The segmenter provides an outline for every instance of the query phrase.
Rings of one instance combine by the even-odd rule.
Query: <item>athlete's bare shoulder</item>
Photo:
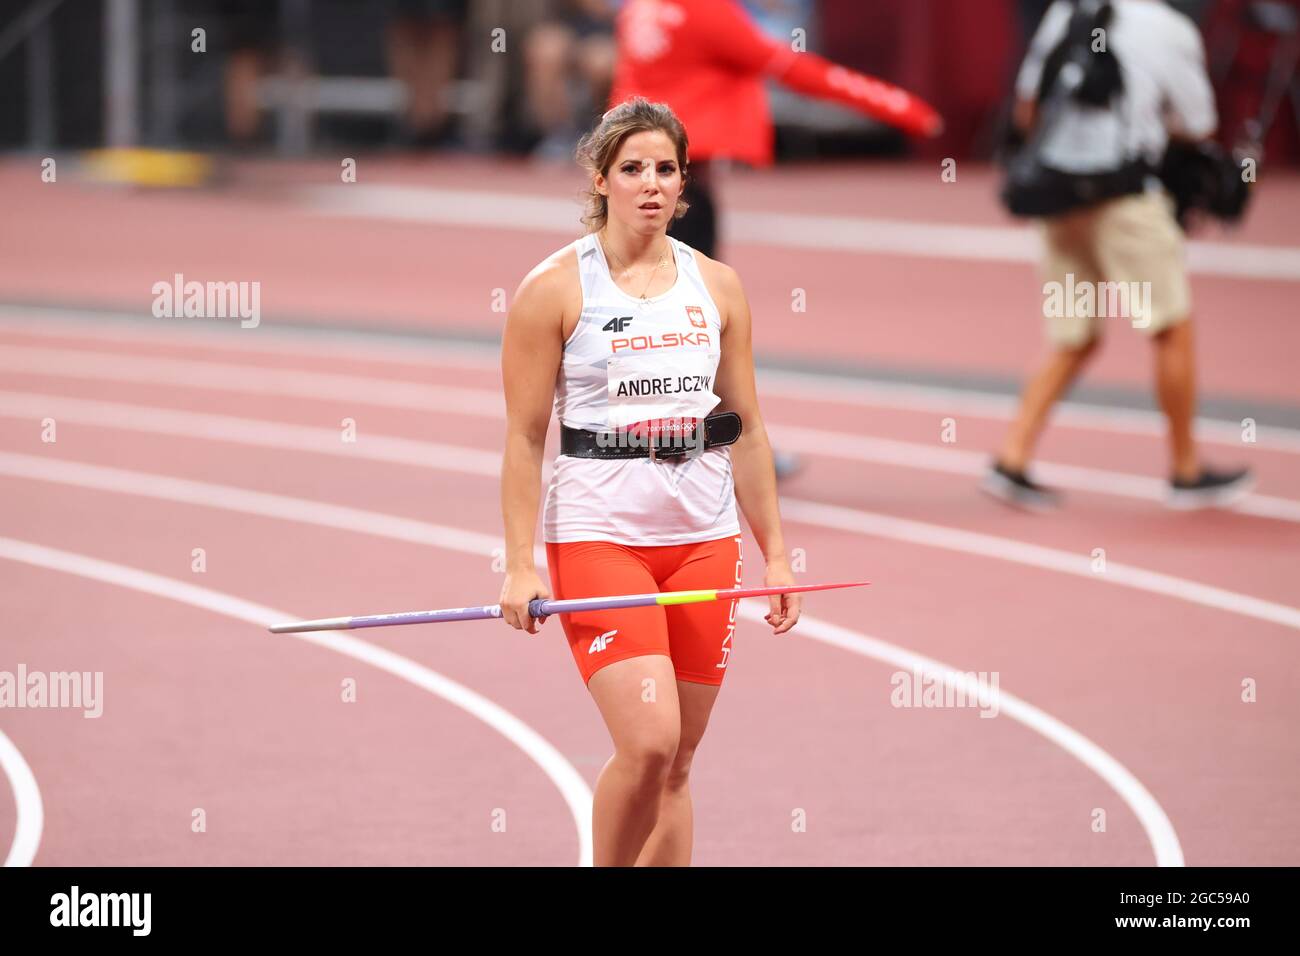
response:
[[[581,293],[576,246],[576,241],[556,251],[541,261],[525,276],[516,293],[516,302],[526,296],[535,302],[551,302],[555,304],[565,304],[573,292]]]
[[[730,290],[737,289],[740,285],[739,276],[735,269],[720,261],[710,258],[697,250],[691,249],[706,283]]]
[[[741,280],[735,269],[696,250],[691,249],[703,279],[722,315],[722,322],[725,329],[729,316],[737,313],[744,304],[744,296]]]
[[[515,292],[515,305],[510,311],[531,321],[559,321],[563,328],[576,323],[578,313],[582,312],[582,282],[577,270],[577,242],[572,242],[541,260],[524,278]]]

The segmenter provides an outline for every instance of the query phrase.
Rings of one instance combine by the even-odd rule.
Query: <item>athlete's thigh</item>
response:
[[[727,600],[669,606],[665,608],[671,655],[677,680],[712,685],[721,685],[731,653],[736,619],[736,600]],[[659,582],[661,590],[728,589],[741,584],[742,538],[736,535],[689,546],[685,560]]]
[[[671,656],[664,608],[655,606],[589,611],[559,615],[573,657],[583,679],[589,686],[593,675],[610,664],[646,655]],[[647,563],[632,549],[612,542],[590,541],[546,545],[553,596],[557,600],[631,593],[650,593],[658,589]]]
[[[682,729],[682,717],[672,661],[663,655],[642,655],[610,663],[594,673],[587,686],[607,726],[616,750],[635,756],[656,756],[671,761],[676,754]]]
[[[680,716],[679,741],[677,763],[682,770],[688,767],[690,759],[701,740],[707,727],[712,708],[720,691],[721,684],[708,684],[692,681],[678,680],[676,685]]]

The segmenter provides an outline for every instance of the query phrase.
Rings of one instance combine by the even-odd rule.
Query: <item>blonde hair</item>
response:
[[[684,126],[667,105],[651,102],[641,96],[627,100],[605,113],[596,127],[583,137],[576,149],[575,157],[580,165],[590,173],[592,178],[584,193],[585,208],[581,220],[590,233],[604,228],[608,215],[608,199],[596,190],[594,180],[596,173],[606,176],[624,141],[632,134],[645,131],[661,131],[671,139],[675,147],[684,185],[687,177],[688,157],[688,140]],[[678,219],[687,212],[688,205],[679,196],[672,217]]]

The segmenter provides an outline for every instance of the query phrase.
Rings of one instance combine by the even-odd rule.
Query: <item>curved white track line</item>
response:
[[[1104,572],[1094,572],[1090,556],[981,533],[967,531],[833,505],[785,498],[781,500],[782,517],[834,530],[862,534],[1016,563],[1152,593],[1300,630],[1300,608],[1293,607],[1107,559]]]
[[[335,430],[118,403],[85,401],[24,393],[0,392],[0,415],[39,418],[43,416],[134,431],[216,440],[281,450],[288,448],[356,459],[370,459],[431,469],[499,478],[501,455],[477,449],[362,433],[355,444],[344,444]],[[1001,537],[889,516],[869,511],[782,497],[782,514],[792,521],[890,538],[1089,578],[1100,583],[1119,585],[1294,628],[1300,628],[1300,609],[1131,565],[1108,561],[1106,573],[1093,573],[1090,556]],[[549,473],[549,463],[544,463],[543,478]]]
[[[276,355],[311,355],[337,359],[341,353],[426,370],[437,367],[474,368],[496,372],[500,366],[499,346],[467,342],[433,341],[413,335],[399,344],[361,332],[323,329],[311,333],[263,326],[254,335],[202,326],[182,326],[173,333],[175,343],[188,344],[202,343],[226,350]],[[1018,397],[999,393],[935,385],[850,380],[834,376],[761,368],[757,372],[761,393],[797,400],[950,415],[956,410],[965,416],[1003,421],[1015,418]],[[28,327],[19,320],[32,317],[34,310],[0,304],[0,321],[26,334],[56,339],[93,340],[121,343],[145,341],[158,344],[158,334],[88,322],[81,311],[40,308],[40,318],[57,317],[59,323]],[[1054,407],[1053,422],[1070,427],[1116,433],[1163,437],[1167,430],[1163,416],[1157,412],[1064,400]],[[1262,425],[1257,430],[1255,448],[1278,453],[1300,453],[1300,430]],[[1213,419],[1198,419],[1195,425],[1197,440],[1242,449],[1240,425]],[[116,357],[116,353],[93,353]]]
[[[21,753],[9,738],[0,729],[0,768],[8,779],[14,796],[16,816],[14,837],[4,863],[4,867],[25,867],[31,865],[37,853],[43,829],[44,813],[40,791],[33,773]]]
[[[416,542],[477,555],[487,554],[501,542],[485,535],[386,514],[214,484],[95,465],[0,453],[0,473],[98,490],[190,504],[357,532],[377,537]],[[1104,780],[1134,812],[1151,842],[1158,866],[1181,866],[1184,858],[1172,824],[1153,796],[1125,767],[1086,737],[1037,708],[999,689],[999,701],[1005,714],[1067,751]],[[947,683],[966,685],[970,679],[955,668],[888,643],[803,614],[800,623],[801,633],[857,654],[898,666],[938,675]],[[763,623],[760,610],[741,603],[739,613],[753,622]],[[539,569],[547,566],[544,547],[533,550]]]
[[[1071,754],[1105,781],[1136,814],[1153,848],[1158,866],[1184,866],[1183,852],[1173,825],[1156,799],[1128,769],[1094,742],[1039,708],[1000,688],[997,693],[999,711],[1033,730]],[[959,671],[951,666],[889,643],[801,613],[798,625],[799,634],[854,653],[891,664],[901,669],[933,675],[946,685],[962,689],[967,700],[976,700],[984,692],[973,675]],[[751,604],[741,603],[740,615],[758,624],[764,624],[764,612]]]
[[[326,631],[292,636],[373,666],[448,701],[494,729],[533,760],[559,790],[578,828],[579,866],[591,866],[592,854],[590,831],[592,795],[584,779],[554,746],[521,720],[491,700],[437,672],[403,656],[343,633]],[[297,616],[212,590],[115,563],[0,536],[0,558],[87,578],[190,605],[265,628],[270,624]],[[266,640],[281,639],[267,635]]]
[[[500,392],[484,389],[386,380],[350,375],[180,359],[132,357],[84,350],[36,348],[0,345],[0,369],[60,377],[156,384],[255,395],[288,396],[325,401],[350,401],[372,406],[402,409],[449,409],[453,414],[504,420],[504,401]],[[976,477],[988,470],[988,453],[768,422],[767,428],[785,449],[829,457]],[[1163,502],[1168,489],[1162,479],[1079,466],[1039,462],[1033,471],[1050,483],[1074,490]],[[1300,501],[1252,494],[1233,507],[1233,511],[1300,524]]]

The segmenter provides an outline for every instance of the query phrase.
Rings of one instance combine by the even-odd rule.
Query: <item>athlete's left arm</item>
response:
[[[730,447],[736,499],[766,560],[765,587],[795,585],[786,551],[781,526],[772,451],[758,405],[752,349],[751,314],[740,280],[731,267],[700,257],[722,317],[721,353],[714,390],[720,400],[715,411],[735,411],[742,419],[742,434]],[[800,617],[800,594],[770,596],[770,612],[767,618],[776,635],[788,631]]]

